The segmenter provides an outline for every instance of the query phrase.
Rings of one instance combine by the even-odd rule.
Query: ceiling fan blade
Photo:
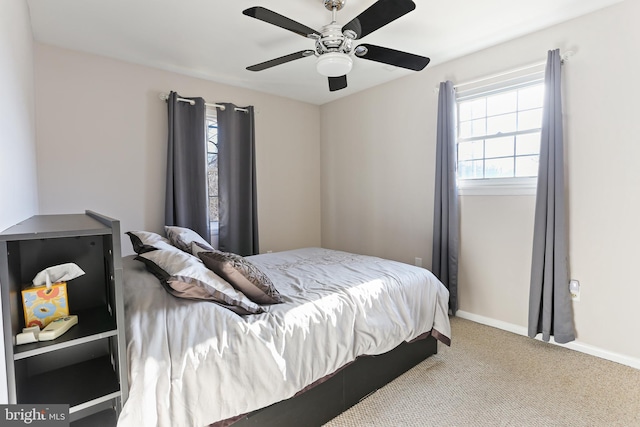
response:
[[[362,58],[412,70],[419,71],[425,68],[430,61],[430,58],[379,46],[367,44],[363,44],[356,47],[355,55]]]
[[[356,33],[356,39],[360,39],[415,9],[415,3],[411,0],[379,0],[368,8],[342,28],[342,32],[350,30]]]
[[[315,51],[309,50],[305,50],[298,52],[294,53],[277,58],[264,62],[247,67],[246,69],[250,71],[260,71],[279,65],[298,59],[313,55]]]
[[[335,77],[328,77],[329,87],[330,91],[335,91],[343,89],[347,87],[347,77],[348,76],[344,75],[343,76]]]
[[[291,19],[265,8],[257,6],[249,8],[243,11],[243,14],[285,29],[291,31],[304,37],[312,38],[317,36],[319,38],[320,34],[316,31]]]

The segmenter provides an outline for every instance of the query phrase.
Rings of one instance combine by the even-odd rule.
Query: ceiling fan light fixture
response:
[[[347,54],[339,52],[329,52],[323,54],[318,57],[316,65],[318,73],[324,76],[331,77],[338,77],[346,75],[351,71],[353,62],[352,58]]]

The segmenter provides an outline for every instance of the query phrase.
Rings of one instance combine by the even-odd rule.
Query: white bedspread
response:
[[[303,249],[255,256],[247,258],[266,273],[284,298],[284,303],[266,307],[264,314],[241,317],[214,304],[181,300],[168,294],[142,264],[126,256],[124,260],[124,287],[130,393],[118,423],[120,427],[164,426],[199,427],[260,408],[290,397],[306,386],[338,369],[361,355],[381,354],[432,329],[449,338],[448,291],[428,270],[378,258],[316,248]]]

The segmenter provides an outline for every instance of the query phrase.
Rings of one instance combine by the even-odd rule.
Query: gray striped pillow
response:
[[[201,251],[196,253],[203,262],[205,266],[224,279],[228,282],[236,289],[240,291],[250,299],[259,304],[274,304],[282,302],[282,297],[268,276],[254,265],[243,257],[236,254],[217,251]]]

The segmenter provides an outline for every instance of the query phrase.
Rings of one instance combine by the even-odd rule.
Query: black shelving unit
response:
[[[30,404],[70,404],[71,426],[115,426],[117,418],[128,392],[124,327],[124,309],[122,295],[122,267],[120,247],[120,221],[87,210],[84,214],[44,215],[34,216],[0,233],[0,283],[9,403]],[[69,313],[78,315],[79,323],[55,340],[21,345],[15,345],[15,337],[25,326],[21,295],[21,290],[31,285],[32,280],[38,272],[48,267],[69,262],[76,263],[86,273],[67,283]]]

